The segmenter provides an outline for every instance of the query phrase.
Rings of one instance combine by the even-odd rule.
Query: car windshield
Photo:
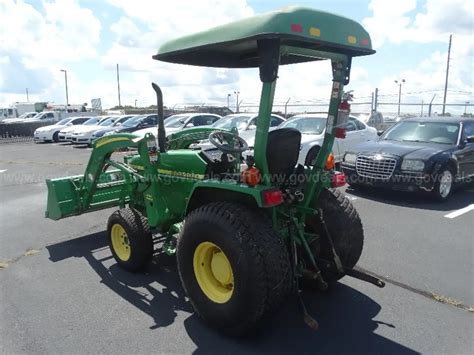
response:
[[[225,129],[231,129],[235,127],[239,130],[245,129],[247,125],[247,123],[252,116],[248,115],[233,115],[231,116],[226,116],[219,120],[215,122],[212,126],[213,127]]]
[[[73,119],[69,118],[65,118],[67,119],[64,119],[58,122],[57,125],[65,125],[71,121]]]
[[[91,118],[84,122],[83,125],[93,125],[97,124],[98,120],[98,119],[94,117],[92,118]]]
[[[144,117],[142,116],[135,116],[125,121],[121,126],[124,127],[135,127],[140,121],[144,119]]]
[[[115,118],[110,118],[108,119],[107,119],[103,121],[98,125],[102,126],[109,126],[113,125],[116,120]]]
[[[184,125],[186,120],[191,116],[189,115],[175,115],[168,117],[165,121],[165,127],[172,128],[178,128]]]
[[[457,142],[459,131],[459,123],[437,122],[427,122],[405,121],[394,126],[385,133],[381,138],[381,140],[390,140],[404,142],[426,142],[446,144],[455,145]]]
[[[283,123],[278,127],[283,128],[294,128],[298,130],[303,134],[309,134],[318,135],[323,133],[326,126],[326,118],[322,117],[300,116],[301,117],[296,117],[289,120]]]

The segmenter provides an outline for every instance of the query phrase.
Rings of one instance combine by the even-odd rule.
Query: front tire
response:
[[[59,141],[59,132],[55,132],[52,137],[52,141],[55,143]]]
[[[364,233],[361,221],[359,216],[351,201],[340,191],[336,189],[323,189],[320,195],[319,201],[319,205],[323,212],[324,221],[332,238],[335,249],[344,267],[352,269],[358,261],[362,253],[364,240]],[[317,235],[317,238],[311,242],[310,247],[316,259],[321,258],[332,261],[333,255],[330,245],[327,243],[324,229],[318,216],[308,218],[306,223],[308,231]],[[326,282],[334,282],[345,276],[330,266],[329,267],[323,263],[317,263]]]
[[[134,209],[130,208],[125,208],[114,212],[109,218],[107,229],[110,249],[118,265],[128,271],[135,272],[145,267],[150,261],[153,255],[153,244],[152,235],[147,220],[141,213]]]
[[[454,175],[452,171],[448,168],[444,168],[439,175],[438,174],[434,188],[432,192],[434,197],[439,201],[443,202],[449,199],[453,190],[454,186]]]
[[[269,219],[253,212],[245,207],[234,203],[218,202],[205,205],[191,212],[186,219],[178,241],[177,250],[178,269],[182,284],[196,312],[208,323],[227,334],[240,335],[255,327],[261,319],[275,311],[292,289],[292,273],[288,253],[282,239],[273,229]]]

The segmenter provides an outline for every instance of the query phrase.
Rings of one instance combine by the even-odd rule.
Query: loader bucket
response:
[[[80,176],[52,179],[48,179],[46,180],[48,191],[47,209],[45,215],[45,217],[55,220],[57,220],[67,216],[73,215],[80,211],[80,203],[79,194],[80,186],[82,182],[83,176],[79,175]]]
[[[90,204],[84,207],[84,192],[82,188],[84,177],[83,175],[46,180],[48,191],[47,209],[45,215],[45,217],[55,220],[111,207],[118,206],[129,201],[129,197],[127,193],[126,184],[122,174],[117,170],[110,170],[100,175],[99,181],[101,181],[93,192]]]

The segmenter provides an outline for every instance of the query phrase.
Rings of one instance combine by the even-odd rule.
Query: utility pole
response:
[[[374,102],[374,112],[378,111],[377,110],[378,102],[378,88],[375,89]]]
[[[467,105],[471,102],[467,101],[465,103],[465,107],[464,116],[468,115],[467,114]]]
[[[394,82],[399,85],[399,90],[398,107],[398,116],[400,116],[400,112],[401,98],[401,88],[403,83],[405,83],[405,79],[400,79],[402,80],[395,80]]]
[[[423,117],[423,110],[424,102],[422,99],[421,106],[421,117]]]
[[[26,92],[27,102],[29,102],[29,95],[28,88],[26,88]]]
[[[374,110],[374,92],[372,92],[371,95],[371,114]]]
[[[136,109],[137,106],[137,99],[135,99],[135,104],[134,105]]]
[[[234,93],[236,96],[236,112],[239,113],[239,96],[240,92],[238,91],[234,91]]]
[[[432,103],[434,99],[436,96],[436,94],[434,94],[429,104],[428,118],[429,117],[431,117],[432,107]]]
[[[447,93],[448,81],[449,72],[450,56],[452,39],[452,35],[451,33],[449,40],[448,54],[447,61],[446,76],[444,92],[443,105],[442,114],[444,117],[445,113],[445,109]]]
[[[230,108],[230,99],[231,95],[229,92],[227,95],[227,108]]]
[[[119,66],[118,62],[116,66],[117,78],[118,94],[118,99],[119,107],[121,107],[121,103],[120,90],[120,85],[119,70]]]
[[[288,99],[285,104],[285,113],[284,117],[287,118],[287,108],[288,104],[291,99],[292,98],[288,98]]]
[[[68,87],[67,74],[67,70],[62,69],[59,71],[64,72],[65,76],[65,83],[66,99],[66,110],[67,110],[69,105],[68,94]]]

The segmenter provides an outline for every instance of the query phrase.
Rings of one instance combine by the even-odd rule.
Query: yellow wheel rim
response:
[[[201,242],[195,250],[193,261],[194,272],[199,285],[204,294],[212,301],[222,304],[227,302],[232,297],[234,286],[234,278],[232,268],[230,263],[224,252],[216,245],[210,242]]]
[[[126,232],[122,225],[118,224],[113,224],[111,231],[111,235],[112,247],[115,253],[120,260],[125,261],[129,260],[131,253],[131,249],[128,237]]]

